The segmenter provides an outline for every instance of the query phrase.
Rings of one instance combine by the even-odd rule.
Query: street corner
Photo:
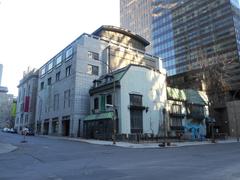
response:
[[[10,144],[4,143],[0,143],[0,154],[7,153],[11,152],[17,149],[17,147]]]

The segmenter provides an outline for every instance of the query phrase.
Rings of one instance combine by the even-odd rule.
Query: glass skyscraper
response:
[[[239,44],[240,15],[239,0],[120,0],[121,14],[121,26],[129,29],[139,34],[149,40],[152,45],[149,50],[155,55],[162,58],[164,66],[170,76],[190,71],[199,67],[195,63],[199,58],[200,53],[209,59],[209,61],[217,55],[223,55],[230,59],[237,60],[234,62],[239,62]],[[234,64],[234,69],[237,69],[238,64]],[[143,18],[147,16],[147,20]]]
[[[150,41],[152,40],[151,25],[152,27],[152,16],[151,11],[152,13],[152,0],[120,0],[120,12],[121,26],[139,34],[147,40]],[[151,44],[147,47],[147,51],[151,54],[152,54],[152,44]]]

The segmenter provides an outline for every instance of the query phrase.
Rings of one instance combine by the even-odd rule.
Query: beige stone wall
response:
[[[106,30],[101,32],[101,36],[105,37],[111,40],[116,41],[125,45],[131,47],[144,51],[145,51],[145,46],[143,44],[136,40],[128,36],[121,33],[110,31],[106,31]]]
[[[146,66],[154,69],[158,69],[158,58],[157,58],[150,56],[149,56],[138,51],[129,50],[125,49],[115,46],[111,46],[110,49],[110,65],[113,70],[116,69],[122,68],[130,64],[137,64]]]
[[[236,133],[237,131],[239,136],[240,134],[240,101],[233,101],[231,102],[227,102],[227,111],[228,115],[229,127],[230,136],[235,137],[236,137]]]

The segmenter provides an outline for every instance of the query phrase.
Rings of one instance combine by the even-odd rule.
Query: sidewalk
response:
[[[11,152],[17,149],[17,147],[10,144],[1,143],[0,141],[0,154],[5,153]]]
[[[139,143],[139,144],[127,142],[116,142],[115,146],[112,141],[97,140],[91,139],[73,138],[68,137],[52,136],[40,135],[41,137],[45,137],[53,139],[61,139],[75,141],[83,142],[91,144],[99,145],[112,146],[122,147],[127,148],[165,148],[180,147],[191,146],[200,145],[215,144],[222,143],[220,144],[227,143],[233,143],[237,142],[236,139],[218,140],[217,139],[216,143],[212,143],[211,141],[201,141],[183,142],[173,142],[169,145],[171,146],[161,147],[159,145],[159,143]]]

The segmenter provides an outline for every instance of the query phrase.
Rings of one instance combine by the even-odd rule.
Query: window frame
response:
[[[57,56],[55,61],[56,63],[56,67],[57,67],[61,66],[63,58],[61,53],[60,55]]]
[[[129,94],[130,106],[139,106],[139,107],[143,106],[143,96],[139,94]],[[141,99],[136,100],[137,97]]]
[[[46,73],[46,66],[43,66],[40,71],[40,76],[43,77]]]
[[[40,90],[43,90],[44,88],[44,81],[40,82]]]
[[[60,81],[61,77],[61,71],[57,72],[55,76],[55,80],[56,82]]]
[[[99,97],[95,97],[93,100],[93,106],[94,110],[99,110]]]
[[[99,74],[99,66],[94,65],[90,64],[88,64],[87,67],[87,74],[98,76]],[[97,70],[97,72],[98,73],[93,73],[96,72],[95,70]],[[96,69],[94,70],[95,67]]]
[[[50,76],[47,80],[47,85],[50,86],[52,85],[52,78]]]
[[[99,55],[100,54],[92,51],[88,51],[88,58],[91,59],[99,61],[100,60]]]
[[[66,61],[70,60],[73,56],[73,47],[69,47],[66,51],[65,55],[66,59],[64,60]]]
[[[70,65],[66,67],[65,72],[65,77],[69,77],[71,74],[71,65]]]
[[[53,70],[54,64],[52,60],[50,62],[48,62],[47,67],[48,67],[48,70],[47,71],[49,74]],[[49,68],[49,66],[51,67]],[[51,65],[51,66],[50,66]]]

